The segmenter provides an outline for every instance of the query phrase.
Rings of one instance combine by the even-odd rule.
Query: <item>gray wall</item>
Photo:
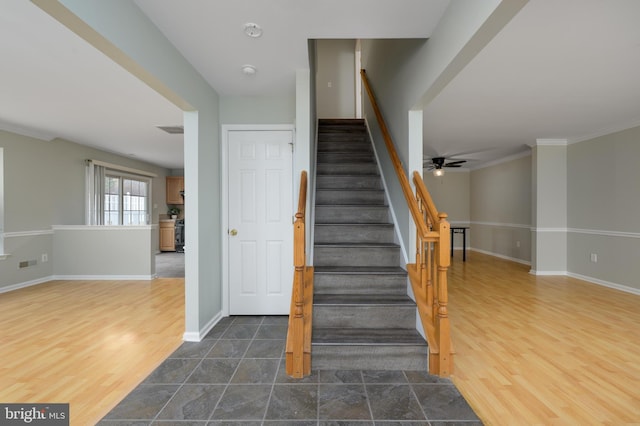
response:
[[[640,126],[568,146],[567,154],[567,191],[568,195],[567,218],[568,233],[567,238],[567,269],[570,274],[589,278],[607,285],[620,285],[640,291],[640,168],[638,164],[640,157]],[[591,253],[597,254],[597,262],[591,262]]]
[[[4,153],[4,224],[5,240],[5,252],[12,255],[0,262],[0,288],[42,280],[52,275],[56,254],[53,247],[53,234],[51,230],[53,225],[83,225],[85,218],[85,160],[90,158],[154,173],[159,176],[152,181],[152,206],[159,206],[152,209],[152,223],[157,223],[159,214],[165,213],[165,178],[169,170],[60,139],[45,141],[0,130],[0,145]],[[37,264],[28,268],[18,269],[18,263],[24,260],[36,260]],[[47,254],[48,262],[42,262],[42,254]]]
[[[466,171],[454,172],[447,170],[444,176],[440,177],[436,177],[429,171],[424,171],[424,182],[439,212],[448,213],[448,222],[463,225],[468,225],[470,221],[470,172]]]
[[[470,194],[471,246],[476,250],[526,263],[531,262],[531,156],[527,156],[470,172]]]
[[[316,82],[317,110],[318,118],[355,118],[355,40],[316,40],[316,62],[317,66],[315,78]]]
[[[220,124],[290,124],[295,122],[295,94],[290,96],[254,97],[242,97],[220,96]]]

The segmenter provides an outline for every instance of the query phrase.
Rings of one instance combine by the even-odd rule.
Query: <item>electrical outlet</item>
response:
[[[44,263],[48,262],[48,255],[49,254],[46,253],[42,254],[41,259],[42,263]]]
[[[520,241],[516,241],[516,248],[520,248],[520,243],[521,245]]]
[[[332,83],[330,80],[327,84],[328,89],[329,88],[332,88]]]
[[[597,263],[597,254],[595,253],[591,253],[590,256],[590,261],[594,263]]]

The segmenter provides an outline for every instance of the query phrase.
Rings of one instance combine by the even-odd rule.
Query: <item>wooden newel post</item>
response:
[[[437,320],[437,332],[439,347],[439,363],[441,376],[448,376],[452,373],[451,369],[452,365],[451,354],[450,325],[448,314],[448,301],[447,272],[450,265],[450,255],[449,251],[450,243],[450,227],[445,213],[439,213],[439,234],[438,263],[437,268],[438,272],[438,297]]]
[[[297,213],[294,228],[294,265],[295,269],[294,274],[293,298],[294,302],[294,315],[291,332],[294,344],[293,348],[292,365],[290,369],[287,373],[294,378],[302,378],[304,375],[304,354],[303,347],[304,319],[303,314],[304,290],[305,250],[300,248],[304,247],[305,230],[304,219],[300,213]]]

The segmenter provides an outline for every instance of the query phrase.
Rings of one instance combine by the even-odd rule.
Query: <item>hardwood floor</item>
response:
[[[489,425],[640,424],[640,297],[565,277],[538,277],[528,274],[529,267],[474,252],[469,253],[464,264],[458,251],[449,274],[450,290],[449,309],[456,352],[454,382],[482,420]],[[71,425],[93,425],[135,387],[180,344],[184,327],[184,281],[180,279],[157,279],[153,281],[56,281],[0,295],[0,402],[71,402]]]
[[[70,425],[93,425],[98,421],[181,344],[184,330],[184,279],[157,279],[152,281],[54,281],[0,295],[0,402],[51,402],[70,403]]]
[[[486,424],[493,425],[607,424],[611,425],[640,424],[640,297],[568,277],[533,276],[527,273],[530,267],[474,252],[470,253],[464,264],[458,251],[449,276],[450,290],[449,305],[453,339],[456,351],[454,383]]]

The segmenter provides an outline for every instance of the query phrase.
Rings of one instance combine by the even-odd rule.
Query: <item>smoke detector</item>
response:
[[[257,38],[261,36],[262,34],[262,29],[258,24],[252,23],[246,23],[244,26],[244,31],[246,35],[253,38]]]
[[[242,66],[242,72],[246,75],[253,75],[255,74],[257,70],[255,66],[248,64],[246,64]]]

